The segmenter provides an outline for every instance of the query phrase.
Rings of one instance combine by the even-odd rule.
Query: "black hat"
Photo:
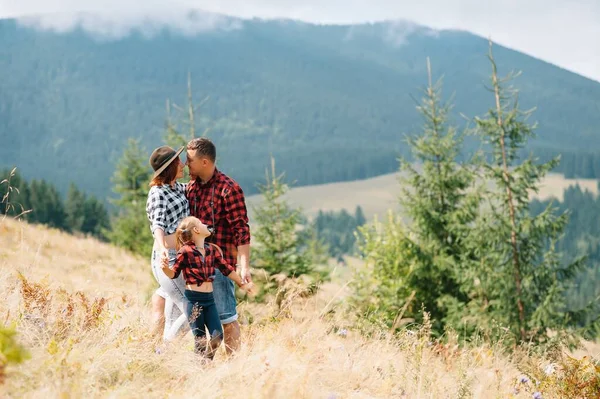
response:
[[[180,155],[184,148],[184,145],[177,151],[168,146],[162,146],[155,149],[152,153],[150,157],[150,164],[155,172],[153,178],[157,177]]]

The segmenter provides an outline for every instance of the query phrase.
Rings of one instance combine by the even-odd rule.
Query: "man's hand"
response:
[[[253,283],[251,282],[250,282],[242,285],[241,287],[248,295],[252,297],[256,295],[257,294],[257,290]]]
[[[249,266],[242,266],[241,269],[240,275],[243,284],[252,283],[252,279],[250,270]]]

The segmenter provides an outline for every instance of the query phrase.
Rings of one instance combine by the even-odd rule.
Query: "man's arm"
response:
[[[251,274],[250,269],[250,244],[244,244],[246,245],[241,245],[237,247],[238,255],[240,259],[240,263],[241,269],[240,273],[243,283],[247,283],[252,282]]]
[[[234,233],[234,240],[233,244],[236,246],[240,259],[241,275],[243,283],[251,282],[250,261],[250,232],[249,223],[245,201],[244,193],[239,185],[234,185],[225,196],[226,218]]]

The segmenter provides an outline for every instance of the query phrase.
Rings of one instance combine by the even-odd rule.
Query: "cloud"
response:
[[[135,30],[168,26],[184,33],[193,34],[213,29],[237,29],[239,25],[224,17],[189,18],[188,9],[201,9],[214,13],[246,18],[290,18],[309,22],[345,24],[386,20],[407,20],[436,29],[462,29],[487,37],[501,44],[532,55],[600,81],[600,0],[498,0],[491,2],[475,0],[304,0],[76,0],[0,0],[0,18],[39,14],[34,26],[61,31],[79,26],[99,34],[119,36]],[[405,41],[411,27],[401,25],[390,29],[388,39],[400,46]],[[77,16],[76,12],[84,12],[85,17]]]
[[[168,28],[181,34],[191,36],[208,31],[221,30],[227,31],[241,29],[243,23],[238,19],[218,14],[180,8],[165,10],[158,12],[145,10],[145,12],[120,12],[117,17],[113,12],[108,10],[77,12],[61,12],[23,16],[18,19],[20,24],[29,27],[42,30],[48,30],[63,33],[79,28],[84,29],[98,39],[103,40],[119,39],[128,35],[134,31],[142,33],[145,37],[151,37],[164,28]]]
[[[404,20],[394,20],[390,21],[383,21],[378,24],[377,29],[374,30],[372,24],[348,25],[344,39],[346,41],[351,41],[357,37],[363,37],[367,35],[374,38],[379,38],[388,44],[393,47],[400,47],[408,43],[412,35],[417,33],[423,35],[427,35],[436,37],[439,35],[439,31],[419,25],[412,21]]]
[[[385,24],[385,29],[383,34],[383,38],[386,42],[395,47],[399,47],[408,43],[410,36],[418,32],[420,35],[424,35],[438,37],[440,32],[439,30],[421,26],[411,21],[405,20],[394,20],[396,21],[391,21]]]

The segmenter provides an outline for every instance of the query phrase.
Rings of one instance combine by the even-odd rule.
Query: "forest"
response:
[[[389,37],[404,35],[403,26],[391,23],[339,26],[316,25],[273,21],[239,21],[240,30],[212,31],[189,37],[166,30],[150,37],[135,33],[119,39],[101,41],[81,30],[62,33],[35,30],[12,20],[0,20],[0,168],[18,167],[24,178],[49,180],[65,195],[71,182],[105,203],[111,195],[111,177],[129,137],[138,138],[147,155],[160,144],[166,123],[174,123],[189,138],[192,128],[186,123],[189,98],[196,111],[193,129],[197,135],[206,134],[217,143],[220,167],[240,183],[248,194],[256,193],[272,154],[295,186],[368,178],[397,170],[397,157],[411,155],[404,135],[417,133],[421,122],[413,111],[420,83],[427,79],[426,58],[431,56],[433,73],[445,77],[444,93],[453,98],[454,106],[448,117],[460,128],[468,127],[464,120],[486,112],[487,40],[468,33],[457,31],[432,31],[426,27],[411,26],[401,47]],[[540,135],[527,146],[537,152],[572,152],[582,161],[581,153],[598,145],[600,118],[596,105],[600,92],[600,84],[521,53],[497,45],[499,68],[524,71],[514,86],[529,94],[520,101],[523,109],[538,108],[531,122],[539,121]],[[592,172],[589,167],[569,167],[567,158],[561,166],[587,176]],[[465,152],[478,148],[478,140],[466,137]],[[188,77],[192,86],[188,97]]]

